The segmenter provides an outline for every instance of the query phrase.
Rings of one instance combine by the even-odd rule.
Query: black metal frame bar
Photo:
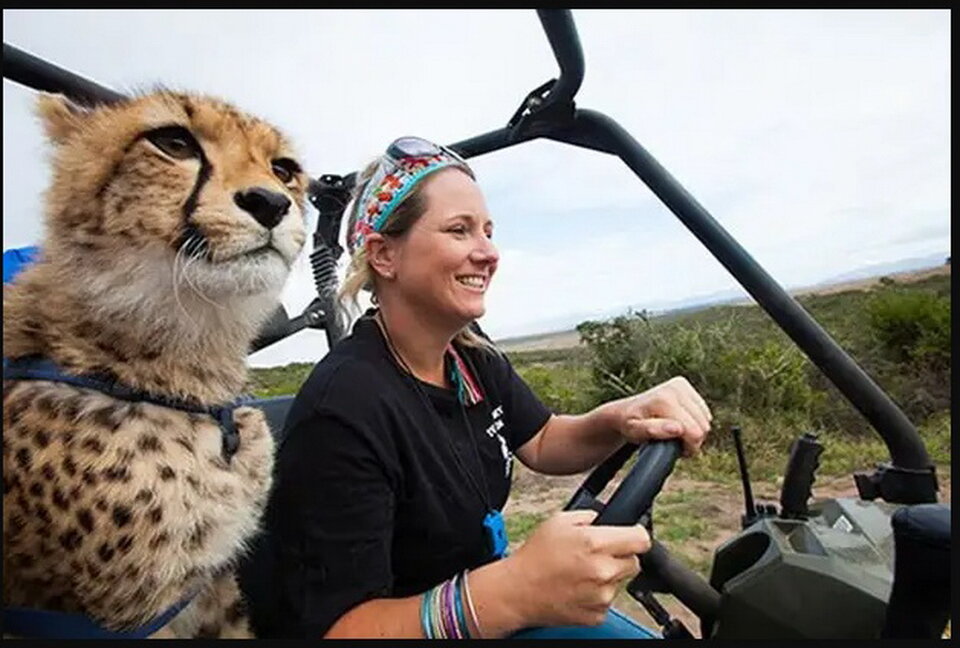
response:
[[[690,194],[635,140],[613,120],[598,111],[577,110],[576,124],[570,131],[557,133],[550,138],[582,146],[589,142],[612,148],[627,165],[664,203],[753,297],[758,303],[870,422],[885,440],[895,464],[904,468],[921,469],[930,467],[929,457],[912,424],[897,406],[794,298],[790,296]]]
[[[511,129],[502,129],[451,145],[466,157],[489,152],[540,136],[557,141],[616,155],[647,185],[734,277],[881,435],[889,449],[894,466],[910,470],[928,470],[932,466],[928,454],[914,426],[894,402],[832,338],[801,305],[782,288],[676,179],[618,123],[600,112],[586,109],[575,109],[573,123],[538,129],[544,134],[524,135],[511,141]],[[569,11],[558,12],[538,10],[562,73],[554,88],[579,88],[583,73],[583,54],[571,19],[561,19],[558,14],[569,17]],[[568,80],[564,78],[564,71],[576,76]]]
[[[63,94],[84,105],[94,105],[100,103],[108,103],[124,99],[124,95],[50,63],[4,42],[3,47],[3,77],[37,90]]]
[[[664,203],[733,276],[881,435],[890,452],[893,465],[874,475],[878,492],[883,495],[883,480],[906,476],[913,480],[906,496],[890,486],[886,491],[913,501],[936,501],[936,482],[929,457],[914,426],[898,407],[812,317],[791,297],[740,245],[632,136],[613,120],[597,111],[574,108],[573,97],[582,82],[584,68],[582,51],[570,10],[537,10],[561,71],[560,77],[528,96],[512,124],[450,145],[468,159],[539,137],[617,155]],[[123,96],[4,43],[4,77],[37,89],[59,91],[82,102],[115,101]],[[313,315],[281,323],[269,344],[307,326],[327,329],[331,347],[343,333],[326,325],[336,319],[332,300],[327,300],[320,309],[315,301]]]

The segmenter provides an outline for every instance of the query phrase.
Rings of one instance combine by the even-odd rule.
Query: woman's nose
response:
[[[499,253],[492,239],[484,235],[481,242],[474,248],[471,255],[473,259],[478,262],[496,263],[499,259]]]

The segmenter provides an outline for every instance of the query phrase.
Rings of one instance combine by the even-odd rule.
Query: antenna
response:
[[[741,436],[741,428],[737,425],[731,426],[731,431],[736,451],[743,488],[745,505],[745,513],[742,519],[742,527],[745,528],[751,524],[759,517],[753,497]]]

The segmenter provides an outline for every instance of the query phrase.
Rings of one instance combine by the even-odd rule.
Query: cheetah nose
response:
[[[291,203],[290,199],[279,193],[259,187],[255,187],[244,191],[235,193],[234,198],[235,202],[238,206],[252,215],[255,220],[268,229],[272,228],[279,224],[283,217],[287,212]]]

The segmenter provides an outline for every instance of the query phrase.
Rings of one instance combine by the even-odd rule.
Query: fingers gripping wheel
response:
[[[629,444],[620,449],[595,469],[578,489],[565,507],[565,510],[590,509],[597,511],[598,515],[593,525],[633,525],[649,510],[681,453],[682,447],[678,440],[651,442],[639,447]],[[655,591],[671,592],[703,621],[715,618],[719,605],[720,595],[704,579],[681,563],[673,559],[662,544],[654,542],[650,551],[641,556],[642,574],[637,578],[643,578],[647,586],[656,583]],[[599,501],[598,496],[635,451],[637,455],[636,462],[606,504]]]

